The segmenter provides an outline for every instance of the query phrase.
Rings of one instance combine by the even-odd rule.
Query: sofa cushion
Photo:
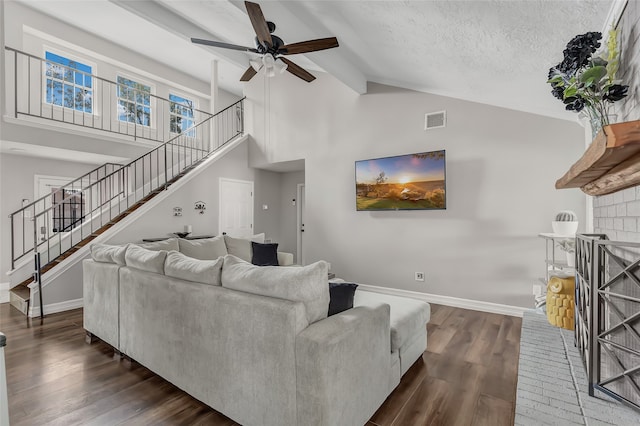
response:
[[[278,255],[277,251],[278,243],[263,243],[263,244],[252,241],[252,259],[251,263],[258,266],[279,266]]]
[[[169,251],[173,250],[178,251],[179,249],[178,238],[169,238],[165,240],[136,244],[137,245],[148,250],[152,250],[156,251],[161,250]]]
[[[221,285],[221,271],[223,263],[223,258],[222,256],[215,260],[198,260],[176,251],[167,252],[164,268],[164,272],[167,276],[189,281],[203,283],[217,286]]]
[[[247,239],[235,238],[225,235],[224,238],[228,254],[232,255],[241,259],[247,262],[251,262],[252,258],[252,253],[251,240]]]
[[[232,255],[227,255],[224,259],[224,265],[222,271],[222,286],[231,289],[266,296],[301,302],[305,305],[307,319],[310,324],[327,317],[329,301],[328,270],[328,263],[320,261],[304,267],[284,268],[271,266],[261,267],[249,263]]]
[[[202,260],[215,260],[222,256],[228,254],[223,236],[217,236],[217,237],[192,240],[180,239],[178,240],[179,246],[179,251],[189,257]]]
[[[353,308],[354,299],[354,295],[358,285],[354,283],[337,283],[329,282],[330,300],[328,312],[328,316],[331,316],[349,309]]]
[[[167,251],[163,250],[150,250],[130,243],[125,254],[126,265],[130,267],[146,271],[160,274],[164,274],[164,267],[165,259],[167,255]]]
[[[97,262],[108,263],[114,263],[120,265],[125,265],[125,253],[127,249],[127,245],[110,245],[95,243],[91,245],[91,256],[93,260]]]
[[[367,291],[360,288],[355,292],[354,303],[354,307],[361,306],[369,306],[381,303],[390,304],[391,349],[394,353],[405,344],[410,336],[416,332],[423,329],[426,334],[426,325],[430,318],[430,305],[422,301],[406,297],[396,296]]]

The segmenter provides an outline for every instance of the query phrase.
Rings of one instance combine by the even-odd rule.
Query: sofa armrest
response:
[[[116,349],[119,349],[119,275],[120,265],[113,263],[96,262],[90,259],[85,259],[82,264],[83,268],[83,327],[89,332],[95,335]]]
[[[293,265],[293,254],[284,252],[277,252],[277,255],[279,266],[288,266]]]
[[[388,396],[391,370],[390,329],[390,307],[385,303],[375,306],[357,307],[332,316],[311,325],[301,332],[296,339],[296,360],[298,424],[315,425],[364,425]]]

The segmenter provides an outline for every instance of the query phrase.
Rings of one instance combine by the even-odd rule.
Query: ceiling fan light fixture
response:
[[[282,74],[287,68],[289,66],[280,59],[279,59],[275,62],[274,66],[279,73]]]
[[[249,61],[252,68],[257,72],[259,72],[263,65],[261,59],[250,59]]]

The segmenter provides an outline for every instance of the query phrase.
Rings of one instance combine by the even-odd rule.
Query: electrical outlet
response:
[[[415,281],[425,281],[424,273],[422,272],[415,272]]]

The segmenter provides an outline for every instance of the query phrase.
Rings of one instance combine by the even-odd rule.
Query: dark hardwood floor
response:
[[[43,324],[37,319],[29,321],[9,304],[0,304],[0,330],[7,335],[6,363],[11,426],[58,425],[237,425],[233,421],[218,413],[138,364],[113,361],[113,348],[99,341],[89,345],[85,343],[81,309],[47,316]],[[366,426],[445,425],[513,425],[521,319],[443,306],[432,305],[432,316],[428,327],[428,349],[403,378],[400,384]]]

